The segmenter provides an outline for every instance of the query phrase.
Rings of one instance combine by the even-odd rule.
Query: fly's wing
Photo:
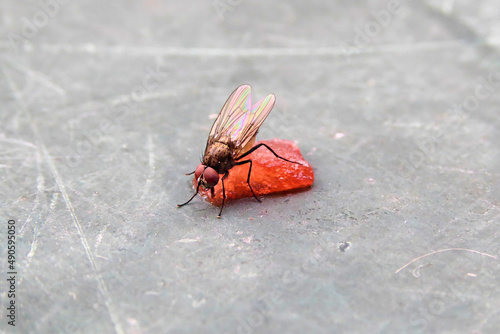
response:
[[[231,124],[226,132],[229,133],[232,140],[236,148],[234,154],[236,157],[244,153],[253,146],[253,142],[258,130],[271,111],[275,103],[275,98],[274,94],[270,94],[258,102],[249,110],[242,114],[235,120]],[[251,143],[250,147],[246,146]]]
[[[242,85],[233,91],[224,105],[218,116],[214,122],[209,135],[207,146],[227,134],[228,127],[232,124],[251,107],[251,87],[248,85]]]
[[[242,85],[235,90],[230,96],[224,105],[213,125],[207,143],[207,147],[219,138],[229,138],[233,144],[235,149],[232,156],[237,157],[249,149],[245,146],[250,143],[254,138],[259,128],[267,117],[274,106],[275,101],[275,97],[272,93],[252,106],[251,103],[251,87],[248,85]]]

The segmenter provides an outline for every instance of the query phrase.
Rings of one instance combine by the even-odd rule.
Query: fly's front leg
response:
[[[221,180],[222,184],[223,198],[221,208],[218,216],[217,217],[217,218],[221,218],[221,216],[225,201],[226,197],[225,193],[224,180],[229,174],[227,171],[222,178]]]
[[[181,207],[187,204],[198,194],[200,185],[201,185],[201,180],[199,180],[197,185],[195,194],[186,202],[182,204],[177,204],[177,207]]]

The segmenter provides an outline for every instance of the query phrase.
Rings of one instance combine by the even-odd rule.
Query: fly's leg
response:
[[[267,145],[263,143],[261,143],[253,147],[248,151],[243,154],[234,160],[238,160],[247,156],[252,153],[256,150],[262,146],[266,147],[274,156],[285,161],[302,165],[301,163],[289,160],[280,156],[276,153]]]
[[[221,218],[221,216],[225,201],[226,197],[225,193],[224,180],[229,174],[227,171],[222,178],[221,180],[222,184],[223,198],[221,208],[218,216],[217,217],[217,218]]]
[[[261,202],[261,201],[255,194],[251,186],[250,182],[250,178],[252,166],[252,160],[246,160],[244,161],[240,161],[235,163],[235,165],[241,165],[249,163],[250,165],[247,179],[247,183],[255,199],[259,202]]]
[[[187,204],[198,194],[200,185],[201,185],[201,180],[200,180],[197,185],[195,194],[186,202],[182,204],[177,204],[177,207],[181,207]]]

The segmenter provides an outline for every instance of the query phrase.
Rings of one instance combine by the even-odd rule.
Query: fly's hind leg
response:
[[[250,179],[252,167],[252,160],[246,160],[244,161],[240,161],[235,163],[235,165],[241,165],[249,163],[250,165],[247,179],[247,183],[255,199],[259,202],[261,202],[261,201],[255,194],[252,188],[250,183]]]
[[[234,160],[238,160],[245,157],[249,155],[262,146],[263,146],[269,150],[274,156],[278,158],[291,163],[295,163],[301,165],[303,165],[301,163],[289,160],[280,156],[276,153],[267,145],[263,143],[261,143],[253,147],[248,151],[243,154]]]

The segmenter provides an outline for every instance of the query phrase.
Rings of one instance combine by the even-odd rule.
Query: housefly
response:
[[[187,204],[198,194],[200,186],[211,191],[211,196],[214,197],[214,188],[221,180],[223,197],[218,219],[221,215],[226,197],[225,193],[224,182],[233,166],[249,164],[247,183],[253,195],[257,201],[261,202],[254,192],[250,183],[250,179],[252,167],[252,160],[246,158],[253,152],[261,147],[265,147],[278,158],[291,163],[300,163],[288,160],[278,155],[267,145],[263,143],[254,146],[256,134],[274,106],[275,98],[274,94],[270,94],[252,106],[251,101],[251,86],[243,85],[233,91],[224,105],[213,125],[209,134],[203,158],[196,170],[186,175],[190,175],[194,173],[197,184],[195,193],[186,203],[176,205],[181,207]]]

